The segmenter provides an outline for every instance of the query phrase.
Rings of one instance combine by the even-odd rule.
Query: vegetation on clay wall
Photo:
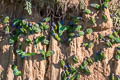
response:
[[[32,52],[26,52],[20,48],[23,44],[20,42],[19,42],[19,38],[22,35],[26,36],[27,35],[36,34],[40,34],[42,35],[38,37],[33,40],[27,39],[23,40],[29,45],[31,44],[35,46],[36,48],[38,43],[42,43],[42,45],[50,45],[49,36],[53,36],[58,42],[69,46],[69,44],[74,38],[86,35],[86,34],[90,34],[95,30],[91,28],[86,28],[81,24],[78,23],[82,20],[83,20],[83,17],[79,16],[81,17],[75,16],[76,17],[71,17],[71,21],[67,22],[67,25],[64,20],[57,20],[56,22],[52,22],[51,15],[49,18],[48,16],[44,18],[39,22],[38,23],[34,22],[31,22],[26,19],[20,19],[22,18],[12,20],[7,16],[3,19],[2,23],[5,27],[5,32],[3,33],[10,35],[9,42],[11,46],[15,46],[17,41],[19,43],[18,46],[18,47],[14,53],[16,55],[18,55],[22,58],[20,59],[24,59],[24,57],[27,57],[36,55],[38,53]],[[101,61],[106,58],[102,49],[100,49],[96,54],[96,55],[93,59],[89,57],[85,58],[83,62],[79,65],[79,69],[76,69],[72,66],[68,64],[66,60],[60,60],[60,65],[63,70],[63,71],[61,74],[61,76],[62,80],[79,80],[81,75],[83,74],[90,75],[90,71],[87,66],[89,66],[93,64],[94,62]],[[112,34],[111,34],[104,36],[100,34],[99,33],[99,37],[96,39],[102,40],[105,42],[107,47],[112,47],[113,43],[114,44],[120,43],[120,30],[116,29],[114,29]],[[105,23],[106,22],[108,21],[107,17],[104,13],[104,9],[108,8],[108,2],[112,1],[110,0],[104,0],[100,3],[102,4],[93,3],[89,6],[99,11],[103,12],[102,17]],[[46,59],[54,54],[54,51],[48,50],[46,51],[42,50],[38,50],[39,52],[40,57],[42,57],[42,60]],[[31,15],[32,15],[32,7],[31,0],[24,0],[26,1],[25,6],[26,4],[25,10],[27,10],[28,14]],[[13,66],[12,64],[12,69],[15,76],[18,76],[22,74],[17,67],[16,63],[17,63],[15,59]],[[91,41],[87,42],[85,42],[81,44],[81,46],[86,48],[86,51],[89,47],[90,48],[95,44]],[[120,59],[120,47],[119,45],[116,49],[117,52],[116,53],[114,56],[115,61]],[[114,17],[118,17],[117,18],[113,18],[113,22],[117,22],[113,24],[119,27],[119,13],[117,12]],[[111,73],[110,78],[110,80],[120,80],[120,76],[113,73]],[[92,14],[92,12],[90,9],[86,9],[82,7],[82,14]],[[92,25],[96,25],[96,19],[92,17],[91,16],[89,20]],[[78,63],[78,59],[77,56],[72,56],[73,61],[74,63]],[[51,34],[46,36],[41,34],[43,32],[44,32],[46,31]],[[57,5],[59,2],[60,1],[56,1]],[[63,35],[67,36],[66,37],[65,39]]]

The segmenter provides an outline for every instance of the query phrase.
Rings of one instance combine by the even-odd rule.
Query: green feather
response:
[[[48,45],[49,43],[49,41],[45,39],[45,40],[42,41],[42,42],[44,45]]]
[[[46,17],[45,20],[45,22],[49,22],[50,21],[50,17]]]
[[[85,70],[85,74],[86,72],[89,76],[90,75],[90,71],[87,67],[83,70]]]
[[[89,34],[93,32],[93,29],[92,28],[88,28],[87,30],[86,28],[86,33]]]
[[[70,73],[73,74],[77,72],[77,71],[72,65],[70,68]]]
[[[25,53],[21,56],[33,56],[37,53],[32,53],[34,52],[30,53]]]
[[[80,71],[83,72],[84,72],[84,66],[82,65],[80,65]]]
[[[92,13],[91,10],[87,9],[83,11],[85,12],[83,13],[87,14],[91,14]]]
[[[90,16],[90,20],[92,24],[95,24],[96,22],[95,18],[91,17]]]
[[[12,69],[15,76],[20,76],[21,75],[21,71],[19,71],[16,65],[12,65]]]
[[[34,33],[38,33],[41,32],[41,29],[40,29],[38,24],[34,24],[33,26],[32,24],[32,30]]]
[[[41,55],[42,55],[42,58],[43,60],[46,59],[45,53],[46,55],[45,51],[41,50],[39,50]]]
[[[117,43],[120,43],[120,38],[115,38],[115,42]]]
[[[48,30],[50,26],[48,24],[44,24],[43,26],[44,30]]]
[[[119,36],[117,31],[113,31],[113,35],[118,38],[119,38]]]
[[[96,9],[100,9],[100,5],[95,3],[91,4],[90,5],[90,6]]]
[[[24,52],[20,49],[17,49],[16,52],[20,57]]]
[[[14,38],[10,37],[9,42],[11,45],[15,43],[15,42]]]
[[[41,42],[45,40],[45,36],[39,36],[41,37],[37,37],[34,41],[35,46],[36,45],[40,42]]]
[[[65,61],[64,60],[60,60],[60,65],[63,69],[65,65]]]
[[[80,73],[78,73],[76,77],[76,80],[80,80]]]
[[[111,76],[111,80],[115,80],[115,75],[113,73]]]
[[[88,64],[91,64],[89,65],[93,64],[93,60],[90,58],[87,59]]]
[[[61,39],[58,35],[57,33],[53,33],[56,35],[54,36],[56,40],[61,41]]]
[[[63,25],[59,22],[58,21],[59,31],[59,36],[61,36],[66,29],[67,31],[67,27],[65,26],[61,26]]]
[[[87,43],[83,43],[83,46],[86,47],[90,44]]]
[[[87,47],[90,48],[94,45],[92,42],[90,42]]]
[[[67,70],[65,70],[66,75],[69,76],[69,71]]]
[[[3,22],[1,23],[5,24],[9,22],[9,16],[6,16],[3,20]]]
[[[19,29],[21,30],[21,32],[25,34],[27,33],[27,30],[23,27]]]
[[[103,39],[105,37],[101,34],[99,34],[99,39]]]
[[[70,34],[67,36],[72,37],[76,34],[74,33],[68,33]]]
[[[89,63],[85,60],[86,61],[83,61],[82,65],[85,66],[89,65],[87,64]]]
[[[13,25],[15,26],[19,26],[21,22],[21,20],[19,19],[15,19],[12,24]]]
[[[78,34],[79,38],[81,36],[84,36],[85,33],[83,31],[79,31]]]
[[[104,0],[104,2],[109,2],[113,0],[111,0]]]
[[[61,80],[67,80],[67,76],[65,72],[63,71],[61,74]]]
[[[9,34],[10,30],[9,31],[9,26],[6,26],[5,31],[6,34]]]
[[[45,54],[46,57],[48,57],[54,54],[54,51],[47,51]]]
[[[103,17],[101,18],[103,18],[106,23],[108,20],[107,16],[105,14],[101,16]]]
[[[81,27],[83,26],[79,25],[77,27],[76,25],[75,31],[78,32],[83,28]]]
[[[104,2],[103,6],[107,8],[108,8],[108,3],[106,2]]]
[[[108,37],[110,39],[114,39],[115,37],[111,34],[109,34]]]
[[[25,41],[27,44],[31,44],[32,42],[33,41],[29,39],[25,39]]]
[[[78,59],[75,55],[73,58],[73,61],[76,63],[78,63]]]

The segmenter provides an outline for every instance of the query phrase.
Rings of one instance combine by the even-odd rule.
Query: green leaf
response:
[[[65,61],[64,60],[60,60],[60,65],[63,69],[65,65]]]
[[[54,51],[47,51],[45,55],[47,57],[48,57],[54,54]]]
[[[87,9],[83,11],[85,12],[83,13],[87,14],[91,14],[92,13],[91,10]]]
[[[86,28],[86,33],[89,34],[93,32],[93,29],[92,28],[88,28],[87,30]]]
[[[3,22],[1,23],[5,24],[9,22],[9,16],[6,16],[3,20]]]

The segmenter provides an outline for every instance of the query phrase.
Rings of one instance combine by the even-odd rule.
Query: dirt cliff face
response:
[[[2,30],[4,27],[4,26],[0,24],[0,71],[0,80],[61,80],[61,73],[63,70],[64,69],[60,68],[59,61],[63,59],[68,61],[68,63],[77,68],[78,68],[85,58],[88,57],[94,58],[94,57],[96,53],[99,49],[103,49],[104,52],[106,57],[107,58],[102,61],[95,62],[90,66],[88,67],[91,73],[90,75],[81,75],[80,80],[109,80],[109,77],[111,73],[115,73],[116,75],[120,75],[120,60],[116,61],[113,59],[115,52],[115,48],[118,46],[120,46],[120,44],[114,44],[112,47],[108,48],[106,47],[104,42],[102,40],[98,40],[98,33],[100,33],[103,35],[111,34],[113,25],[112,21],[110,17],[110,14],[108,9],[105,9],[105,13],[108,19],[107,23],[103,21],[101,17],[102,13],[101,12],[97,12],[95,9],[91,9],[89,6],[90,3],[94,2],[94,0],[85,0],[85,3],[87,8],[92,10],[93,11],[92,15],[83,15],[85,23],[84,25],[85,27],[89,27],[94,29],[94,32],[90,34],[88,34],[84,36],[78,37],[72,40],[69,45],[67,45],[60,43],[51,36],[50,39],[50,44],[47,46],[43,46],[41,43],[37,44],[37,47],[32,46],[34,45],[29,45],[29,46],[22,40],[28,38],[32,40],[38,36],[39,36],[42,34],[48,35],[48,33],[46,32],[40,34],[36,34],[24,36],[20,36],[19,41],[23,43],[22,45],[25,45],[21,48],[26,51],[38,53],[39,55],[38,49],[42,49],[46,51],[47,49],[52,50],[55,52],[53,55],[46,60],[41,60],[40,56],[38,55],[37,55],[30,57],[26,57],[23,61],[18,55],[17,58],[17,64],[18,68],[22,71],[22,75],[17,77],[15,76],[14,75],[12,70],[11,67],[15,59],[14,50],[19,46],[11,46],[8,41],[9,35],[5,35],[2,31]],[[24,10],[22,0],[19,4],[19,1],[15,3],[14,2],[13,0],[10,0],[10,4],[9,2],[8,4],[9,0],[5,0],[7,1],[1,0],[0,3],[0,14],[1,16],[5,16],[7,15],[11,17],[12,18],[14,18],[22,16],[28,19],[29,20],[35,21],[39,21],[42,17],[40,13],[40,11],[33,7],[33,15],[31,16],[26,15],[26,13]],[[83,47],[81,47],[81,43],[85,42],[83,41],[88,41],[90,40],[94,42],[94,46],[90,48],[87,50]],[[97,20],[96,25],[93,25],[95,26],[89,24],[88,19],[91,17],[89,16],[95,17]],[[71,56],[72,56],[75,55],[78,57],[78,61],[80,61],[76,64],[73,64],[71,60]],[[71,5],[78,5],[79,1],[80,0],[73,0],[69,1],[65,1],[67,6],[67,2],[70,2]],[[77,9],[73,9],[73,13],[70,13],[73,15],[77,15],[80,13],[74,13],[76,10]],[[65,0],[61,0],[62,2],[63,4]],[[96,2],[100,3],[97,1],[96,1]],[[66,10],[65,8],[64,12]]]

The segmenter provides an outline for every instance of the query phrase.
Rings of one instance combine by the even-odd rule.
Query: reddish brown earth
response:
[[[43,60],[42,62],[39,55],[36,55],[32,57],[28,57],[23,60],[22,61],[18,55],[17,58],[17,64],[18,68],[22,71],[22,75],[18,77],[14,76],[12,71],[11,66],[15,57],[13,50],[17,48],[16,47],[10,46],[8,40],[9,35],[7,35],[3,34],[2,29],[3,29],[3,25],[0,24],[0,69],[0,80],[61,80],[61,75],[62,69],[61,69],[59,64],[59,60],[63,59],[67,59],[69,63],[71,63],[70,57],[73,55],[75,55],[78,57],[79,61],[79,63],[75,64],[70,64],[73,65],[74,67],[78,67],[82,62],[85,57],[89,57],[93,58],[98,50],[102,48],[103,49],[105,53],[106,59],[101,62],[94,62],[94,64],[88,67],[90,68],[91,73],[89,76],[85,75],[81,75],[81,80],[108,80],[108,75],[109,77],[110,73],[115,73],[116,75],[120,75],[120,59],[119,61],[115,61],[113,58],[113,56],[115,53],[115,47],[119,45],[120,45],[120,44],[116,44],[109,48],[106,47],[104,42],[100,40],[95,39],[98,38],[98,33],[101,33],[102,35],[106,35],[111,33],[112,31],[111,32],[112,26],[113,28],[111,17],[110,19],[110,14],[108,9],[105,10],[105,14],[107,15],[108,19],[109,20],[105,23],[101,18],[101,14],[103,14],[96,11],[97,10],[92,9],[93,13],[92,15],[84,15],[85,22],[84,26],[87,27],[92,27],[94,30],[95,31],[91,34],[83,36],[76,38],[71,42],[69,46],[59,43],[52,37],[50,38],[50,42],[49,49],[54,51],[56,53],[50,57],[49,58],[48,60]],[[11,17],[11,18],[15,18],[21,16],[23,16],[33,21],[39,21],[41,18],[40,14],[38,10],[34,8],[33,10],[33,14],[32,16],[28,16],[24,10],[23,7],[23,2],[19,3],[18,2],[14,3],[12,3],[13,0],[6,0],[6,2],[3,1],[5,0],[1,0],[0,3],[0,14],[1,16],[5,16],[7,15]],[[46,46],[42,46],[41,43],[39,43],[37,48],[33,48],[35,47],[33,45],[27,46],[24,41],[23,43],[24,47],[23,45],[22,49],[30,52],[34,52],[38,53],[37,50],[37,49],[41,49],[46,50]],[[94,46],[88,50],[87,50],[83,47],[81,47],[81,43],[84,41],[88,41],[89,40],[93,40],[94,44]],[[90,25],[87,21],[90,16],[96,17],[97,21],[97,25],[95,26]],[[35,34],[33,35],[25,36],[21,36],[19,40],[20,40],[22,43],[23,39],[29,38],[32,39],[40,35],[41,34]],[[73,5],[77,5],[78,4],[78,0],[72,0],[69,2]],[[92,2],[94,2],[94,0],[85,0],[86,4],[88,7],[89,9],[89,4]],[[12,2],[11,3],[7,3],[10,1]],[[66,0],[62,0],[63,2]],[[68,2],[70,1],[68,0],[67,0]]]

